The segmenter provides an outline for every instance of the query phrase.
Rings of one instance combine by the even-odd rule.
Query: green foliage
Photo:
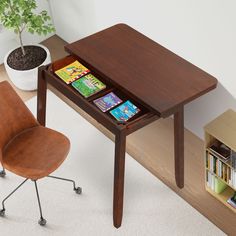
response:
[[[34,13],[37,7],[36,0],[0,0],[0,23],[2,23],[4,27],[12,30],[18,35],[20,40],[21,46],[23,49],[23,45],[21,35],[24,30],[25,30],[33,34],[44,35],[56,31],[51,23],[51,19],[46,10],[39,13]]]

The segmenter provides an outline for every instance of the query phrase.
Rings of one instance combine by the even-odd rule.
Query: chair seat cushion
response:
[[[69,151],[70,147],[70,143],[67,137],[62,134],[58,132],[42,126],[38,126],[25,130],[12,139],[5,147],[3,151],[3,166],[8,170],[20,176],[34,180],[44,177],[48,175],[59,167],[65,159]]]

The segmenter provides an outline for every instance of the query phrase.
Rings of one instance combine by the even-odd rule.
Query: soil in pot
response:
[[[23,56],[21,48],[18,48],[11,52],[8,57],[7,60],[7,64],[12,68],[16,70],[28,70],[33,69],[41,65],[45,60],[47,56],[47,55],[46,51],[42,48],[38,46],[24,46],[25,52],[26,53],[25,56]]]

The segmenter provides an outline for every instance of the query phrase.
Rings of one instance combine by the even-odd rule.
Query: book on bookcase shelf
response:
[[[140,109],[133,104],[133,103],[128,100],[127,101],[110,111],[110,114],[115,117],[118,121],[122,122],[126,122],[127,121],[139,112],[140,112]]]
[[[219,194],[220,193],[224,191],[226,189],[227,185],[227,184],[224,183],[221,179],[217,177],[212,173],[209,171],[207,171],[206,176],[207,187],[211,189],[213,191]]]
[[[96,106],[103,112],[105,112],[116,106],[122,102],[122,101],[117,95],[112,92],[109,93],[93,101]]]
[[[72,63],[71,63],[64,67],[54,72],[55,74],[67,84],[69,84],[87,74],[91,71],[88,69],[78,61],[77,60]]]
[[[230,157],[231,152],[230,148],[225,145],[225,144],[217,142],[214,143],[209,147],[210,151],[213,151],[211,152],[217,155],[224,160],[228,160]]]
[[[236,209],[236,191],[233,196],[228,199],[227,202],[228,203],[234,208]]]
[[[91,74],[87,74],[81,78],[73,82],[72,81],[72,86],[83,96],[86,98],[87,98],[93,95],[106,88],[106,85],[103,83],[93,75]]]
[[[236,189],[236,170],[228,164],[227,164],[223,161],[218,156],[214,156],[212,153],[207,150],[206,153],[206,168],[213,174],[214,174],[221,179],[230,186]]]
[[[236,203],[231,200],[231,199],[230,197],[227,201],[227,203],[231,206],[236,209]]]
[[[232,150],[231,151],[231,155],[230,153],[231,157],[231,165],[235,170],[236,168],[236,152]]]

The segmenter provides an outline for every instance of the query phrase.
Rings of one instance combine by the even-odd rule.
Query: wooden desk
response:
[[[184,188],[184,105],[215,88],[217,84],[217,80],[213,77],[175,54],[125,24],[119,24],[114,26],[80,40],[66,46],[65,49],[72,55],[55,62],[50,65],[39,69],[38,92],[38,106],[37,113],[38,119],[41,124],[45,125],[46,89],[48,82],[71,100],[115,135],[115,157],[114,180],[113,213],[113,217],[114,227],[121,227],[123,209],[124,176],[125,164],[125,156],[126,136],[140,128],[160,118],[164,118],[174,114],[175,173],[176,183],[179,188]],[[69,85],[57,78],[53,72],[75,60],[77,59],[90,69],[97,77],[107,85],[107,89],[88,99],[84,98]],[[93,104],[92,100],[110,91],[114,91],[124,100],[129,99],[141,109],[141,112],[125,123],[120,123],[115,120],[107,113],[102,112]]]

